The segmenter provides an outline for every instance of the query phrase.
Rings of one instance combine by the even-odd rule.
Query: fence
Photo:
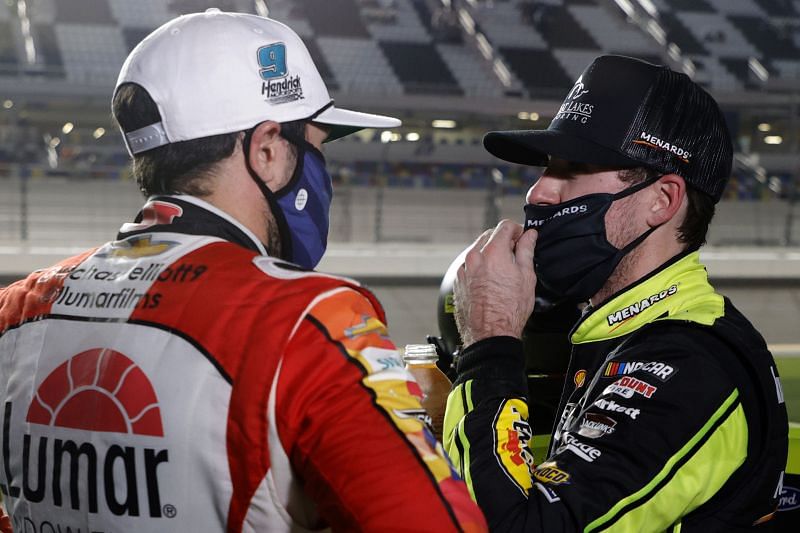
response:
[[[498,183],[492,182],[487,190],[337,186],[331,214],[330,241],[350,243],[467,243],[501,217],[522,221],[523,194],[504,194]],[[73,247],[86,246],[113,239],[120,224],[133,218],[144,201],[132,180],[125,179],[96,179],[9,176],[0,178],[0,245],[59,246]],[[791,195],[765,195],[759,200],[723,200],[719,205],[709,236],[709,243],[715,245],[767,245],[771,246],[800,245],[800,216]]]

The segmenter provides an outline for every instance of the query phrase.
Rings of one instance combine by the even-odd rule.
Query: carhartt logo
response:
[[[26,418],[26,422],[85,430],[136,434],[163,437],[163,429],[157,398],[148,378],[136,364],[121,353],[108,349],[92,349],[76,355],[52,371],[39,387],[31,403]]]

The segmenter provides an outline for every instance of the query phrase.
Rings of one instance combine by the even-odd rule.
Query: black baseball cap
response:
[[[484,146],[494,156],[510,162],[535,166],[547,166],[550,156],[574,162],[622,168],[643,166],[667,174],[673,173],[682,176],[688,184],[712,197],[715,202],[719,200],[731,172],[733,152],[732,142],[723,115],[714,99],[687,76],[666,67],[619,55],[604,55],[595,59],[579,77],[546,130],[491,131],[483,138]]]

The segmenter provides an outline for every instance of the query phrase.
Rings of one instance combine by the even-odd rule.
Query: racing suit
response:
[[[445,424],[445,447],[466,480],[471,494],[485,513],[491,529],[499,531],[732,531],[748,529],[754,524],[768,522],[777,507],[787,455],[787,416],[776,365],[761,336],[727,299],[714,292],[697,252],[682,254],[596,308],[588,307],[571,333],[572,353],[547,460],[534,466],[528,445],[532,432],[529,425],[522,343],[508,336],[481,340],[464,351],[458,365],[458,376],[448,400]]]
[[[353,281],[304,270],[267,256],[262,244],[247,229],[211,205],[187,195],[151,198],[134,223],[125,224],[117,240],[72,258],[0,290],[0,415],[2,419],[1,488],[16,531],[144,532],[360,530],[389,531],[398,525],[419,531],[484,530],[485,520],[425,424],[419,387],[408,374],[386,332],[384,314],[373,295]]]

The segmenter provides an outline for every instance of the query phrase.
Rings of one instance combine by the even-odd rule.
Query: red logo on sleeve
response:
[[[163,437],[163,429],[158,401],[152,385],[142,370],[129,357],[110,349],[96,348],[79,353],[53,370],[40,385],[27,412],[26,422],[92,431],[124,433]]]

